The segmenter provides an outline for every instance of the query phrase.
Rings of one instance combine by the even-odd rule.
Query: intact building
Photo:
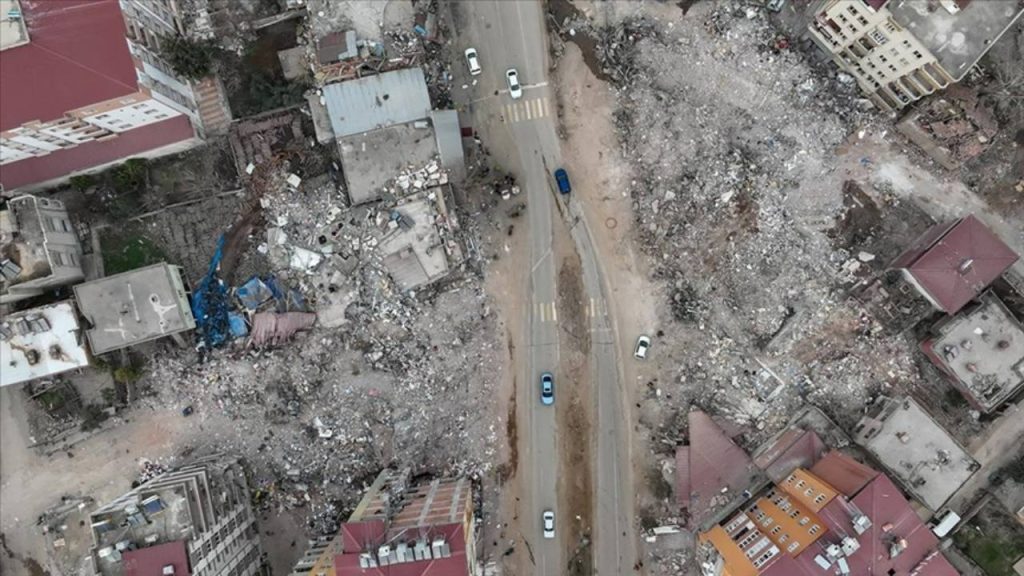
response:
[[[967,73],[1024,11],[1016,0],[822,0],[815,9],[809,27],[811,37],[833,60],[840,68],[854,77],[862,90],[876,105],[885,110],[897,109],[962,79]]]
[[[62,202],[28,195],[24,195],[8,200],[0,199],[0,304],[6,304],[42,295],[53,289],[81,281],[84,277],[81,264],[82,250],[67,211]]]
[[[175,576],[251,576],[262,573],[262,554],[244,471],[237,461],[214,455],[159,475],[92,513],[90,519],[94,545],[89,556],[94,576],[153,576],[167,574]]]
[[[78,308],[89,325],[86,335],[93,354],[101,354],[164,337],[170,336],[183,343],[181,333],[195,329],[195,320],[191,310],[188,290],[183,282],[181,267],[160,263],[76,285],[74,291]]]
[[[166,96],[167,91],[150,81],[145,67],[132,59],[125,23],[118,0],[17,0],[21,42],[4,42],[0,56],[0,183],[7,190],[54,184],[71,175],[101,168],[130,157],[151,157],[183,150],[197,143],[192,123],[182,111],[187,107]]]
[[[912,574],[916,576],[954,576],[958,573],[938,550],[938,539],[921,520],[895,485],[884,475],[838,452],[831,452],[809,469],[797,468],[780,481],[752,499],[745,509],[700,535],[698,557],[703,574],[710,576],[817,576],[887,574]]]
[[[937,309],[950,314],[955,314],[969,302],[980,294],[1018,260],[1018,255],[1012,250],[982,222],[972,214],[953,221],[936,225],[916,240],[914,244],[893,262],[890,267],[901,271],[905,280],[910,284]]]
[[[921,342],[921,348],[930,359],[949,376],[954,385],[975,408],[986,413],[993,411],[1007,401],[1024,386],[1024,328],[996,295],[989,290],[981,296],[977,304],[966,307],[954,317],[947,317],[932,329],[934,335]]]
[[[405,576],[478,576],[475,545],[475,517],[473,511],[472,483],[466,478],[436,480],[410,487],[408,472],[399,473],[389,470],[383,470],[334,539],[315,543],[297,564],[291,576],[384,576],[398,574]]]
[[[65,301],[0,317],[0,387],[52,376],[89,365],[89,356],[85,348],[73,304]]]

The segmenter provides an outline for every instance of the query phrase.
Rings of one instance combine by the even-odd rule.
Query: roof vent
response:
[[[173,564],[163,566],[162,571],[163,576],[175,576],[175,568]]]
[[[974,262],[974,258],[967,258],[962,261],[958,267],[958,270],[961,275],[965,275],[969,272],[972,267]]]
[[[414,559],[413,553],[405,542],[400,542],[396,547],[396,554],[397,562],[401,563],[413,561]]]
[[[388,545],[381,545],[378,550],[378,559],[381,566],[386,566],[392,563],[391,553],[392,553],[391,547]]]
[[[860,547],[859,541],[851,537],[847,536],[842,539],[842,551],[845,556],[850,556],[856,552]]]
[[[372,553],[364,552],[359,555],[360,567],[363,568],[377,567],[377,563]]]
[[[415,560],[428,560],[432,558],[431,552],[430,548],[425,540],[417,540],[414,546],[414,556]]]
[[[854,517],[852,521],[853,527],[856,533],[860,535],[867,531],[872,525],[871,521],[865,514],[859,514]]]

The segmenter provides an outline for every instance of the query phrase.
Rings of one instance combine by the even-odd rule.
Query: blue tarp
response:
[[[197,330],[201,339],[201,345],[210,348],[221,346],[227,339],[229,328],[229,307],[226,287],[218,275],[219,268],[223,253],[225,237],[221,235],[214,255],[210,263],[208,271],[201,281],[198,288],[192,295],[191,307],[197,326]]]
[[[229,327],[232,338],[239,338],[247,336],[249,332],[249,330],[244,316],[235,312],[229,312]]]

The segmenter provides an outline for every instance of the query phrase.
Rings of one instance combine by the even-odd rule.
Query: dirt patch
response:
[[[562,515],[569,520],[562,524],[568,527],[563,533],[565,549],[569,549],[567,575],[584,575],[593,573],[593,556],[591,546],[593,500],[592,445],[592,432],[591,415],[593,404],[591,394],[587,383],[591,382],[589,359],[591,339],[588,317],[585,311],[582,272],[579,256],[573,253],[564,257],[559,265],[558,278],[559,293],[558,306],[565,318],[560,325],[560,348],[562,352],[561,377],[564,401],[560,406],[558,417],[558,428],[565,431],[560,434],[560,476],[563,480],[559,488],[559,500],[570,513]]]
[[[507,412],[506,433],[506,437],[510,452],[507,462],[499,468],[497,476],[499,483],[503,484],[509,479],[515,476],[518,470],[519,457],[518,450],[518,427],[516,415],[517,403],[516,397],[517,381],[513,376],[513,384]],[[510,338],[509,345],[511,351],[512,345]]]
[[[603,71],[598,54],[598,39],[593,35],[573,27],[573,22],[582,20],[585,16],[568,0],[551,0],[548,4],[548,13],[555,23],[555,28],[564,42],[573,42],[580,48],[586,65],[596,77],[602,80],[607,80],[607,74]]]

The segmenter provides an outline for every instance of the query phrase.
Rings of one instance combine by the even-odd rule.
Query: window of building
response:
[[[789,514],[790,519],[791,518],[797,518],[800,514],[800,513],[799,509],[793,509]]]
[[[800,526],[804,526],[808,524],[810,522],[810,518],[806,516],[805,516],[800,519],[799,524]]]
[[[780,526],[775,526],[771,531],[770,533],[773,535],[777,535],[780,531],[781,533],[782,527]]]
[[[859,23],[863,26],[867,26],[868,25],[868,21],[865,17],[861,16],[857,16],[857,19]]]
[[[67,254],[71,265],[74,266],[80,266],[80,260],[77,254],[73,252],[71,252]]]
[[[761,523],[762,527],[767,527],[774,523],[774,519],[770,517],[766,517]]]
[[[43,218],[42,223],[45,231],[50,232],[55,232],[55,227],[53,221],[49,218]]]
[[[64,266],[64,259],[61,253],[57,251],[53,250],[49,251],[50,257],[55,266]]]
[[[819,504],[825,500],[826,496],[824,494],[820,494],[814,498],[814,502],[815,504]]]
[[[922,59],[923,57],[923,55],[920,51],[916,50],[914,52],[913,50],[913,55],[918,59]]]
[[[790,544],[787,548],[787,552],[791,553],[797,549],[800,545],[799,541],[794,541],[794,542]]]
[[[58,219],[60,220],[61,227],[64,232],[70,232],[71,229],[70,224],[68,220],[63,218]]]
[[[849,13],[853,15],[857,15],[859,13],[855,6],[853,5],[849,5],[847,9]]]
[[[816,525],[812,525],[808,532],[812,536],[817,534],[818,533],[820,529],[819,525],[815,524]]]
[[[783,544],[788,541],[789,537],[788,534],[782,534],[779,538],[779,544]]]
[[[888,37],[879,30],[875,29],[870,32],[869,35],[874,42],[879,45],[885,45],[888,41]]]
[[[799,488],[803,488],[806,484],[806,482],[802,480],[798,480],[796,484],[796,487]]]

